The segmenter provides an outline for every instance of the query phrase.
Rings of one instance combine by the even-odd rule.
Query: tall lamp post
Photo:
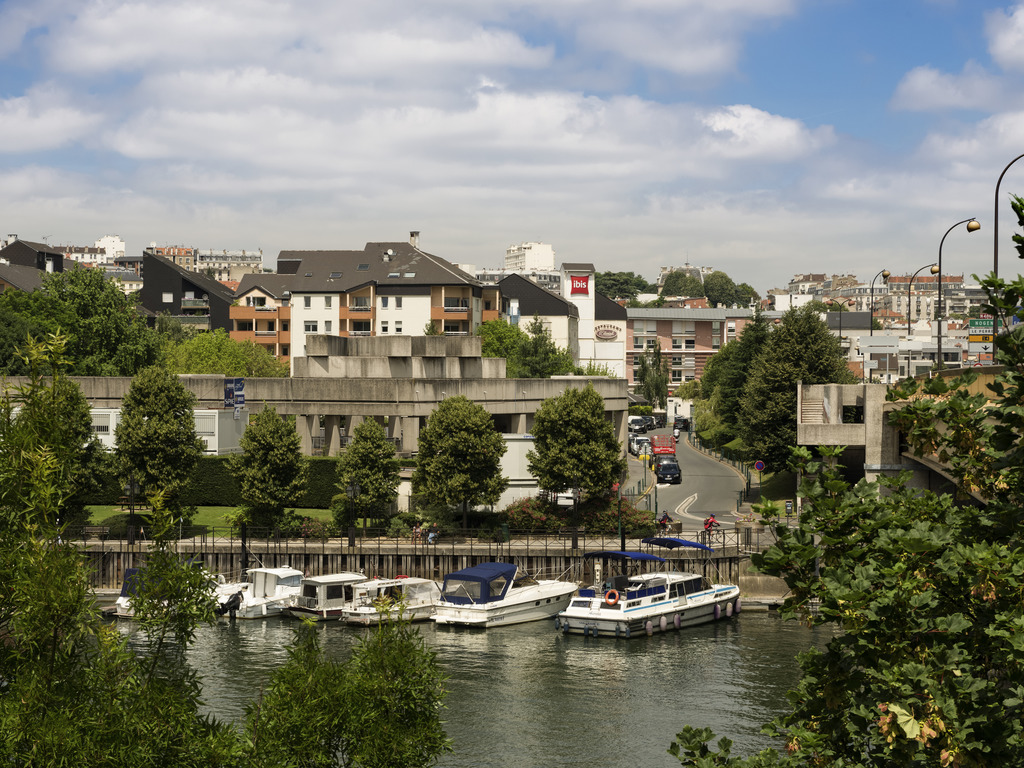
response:
[[[870,296],[869,300],[870,320],[870,326],[869,335],[873,337],[874,311],[874,302],[873,298],[875,281],[881,275],[883,282],[887,281],[891,273],[886,269],[884,269],[875,275],[870,284]]]
[[[912,378],[911,367],[912,352],[910,345],[912,332],[911,321],[911,297],[912,287],[914,280],[919,273],[925,269],[930,268],[931,274],[938,274],[939,268],[937,263],[933,264],[927,265],[918,269],[911,277],[908,283],[908,298],[907,321],[908,361],[907,359],[907,378]]]
[[[1023,153],[1009,162],[1000,175],[995,188],[994,201],[994,218],[993,222],[994,238],[993,247],[994,251],[993,262],[993,273],[998,278],[998,229],[999,221],[998,217],[999,199],[999,188],[1002,180],[1005,174],[1013,164],[1024,157]]]
[[[945,238],[952,230],[961,224],[966,224],[966,228],[969,233],[980,230],[981,226],[975,217],[965,220],[959,221],[948,229],[941,239],[938,254],[938,314],[937,349],[937,357],[936,368],[942,370],[944,366],[942,341],[943,337],[943,325],[944,317],[942,271],[942,250]]]

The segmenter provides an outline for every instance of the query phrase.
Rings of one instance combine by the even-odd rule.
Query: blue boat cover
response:
[[[690,547],[708,551],[714,551],[712,548],[700,543],[682,539],[669,537],[651,537],[642,539],[642,543],[656,546],[660,546],[672,549],[682,547]]]
[[[518,569],[515,564],[496,562],[487,562],[451,573],[445,577],[442,593],[446,601],[459,604],[476,603],[484,603],[502,599],[513,582]]]
[[[641,552],[617,551],[601,551],[599,552],[589,552],[584,554],[584,558],[601,558],[658,562],[665,562],[665,559],[652,554]]]

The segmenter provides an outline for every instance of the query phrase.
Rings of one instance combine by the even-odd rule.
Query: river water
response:
[[[732,619],[679,632],[630,639],[590,638],[561,635],[549,621],[484,630],[437,627],[429,622],[418,626],[428,647],[433,649],[449,679],[445,730],[454,743],[455,753],[443,756],[438,764],[445,767],[660,766],[680,765],[666,750],[684,724],[712,728],[717,737],[727,736],[734,741],[733,755],[746,755],[769,746],[781,746],[759,732],[762,725],[786,710],[786,692],[799,677],[796,654],[812,646],[823,647],[832,632],[783,621],[775,614],[746,611]],[[225,622],[200,629],[189,661],[202,672],[207,710],[221,719],[237,721],[285,656],[295,623],[276,617],[270,620]],[[319,626],[325,651],[338,660],[344,659],[365,630],[330,621]]]

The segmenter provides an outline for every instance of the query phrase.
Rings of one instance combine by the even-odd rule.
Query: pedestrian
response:
[[[428,544],[435,544],[439,533],[437,523],[435,522],[431,524],[428,535]]]

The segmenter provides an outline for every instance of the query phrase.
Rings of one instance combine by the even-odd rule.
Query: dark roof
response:
[[[578,307],[574,304],[518,274],[510,274],[500,280],[497,284],[503,298],[509,298],[518,299],[520,304],[520,314],[524,317],[536,315],[543,316],[566,316],[578,318],[579,314]]]
[[[599,293],[595,293],[595,320],[619,320],[624,321],[628,318],[626,308],[613,300]]]
[[[216,295],[229,302],[233,301],[234,291],[213,278],[203,273],[190,271],[176,264],[169,258],[147,250],[144,254],[145,258],[158,260],[162,264],[178,273],[194,285],[210,294]]]
[[[290,291],[289,285],[295,277],[290,274],[254,273],[245,273],[235,291],[236,298],[242,296],[257,287],[274,298],[280,299]]]
[[[0,280],[22,291],[29,292],[39,289],[42,284],[42,272],[34,267],[30,267],[3,263],[0,267]]]
[[[278,258],[279,274],[289,274],[293,276],[290,287],[292,293],[334,291],[347,292],[370,283],[376,283],[379,293],[387,294],[387,286],[430,285],[470,285],[479,288],[483,283],[444,259],[420,250],[406,241],[394,242],[367,243],[363,251],[281,251]]]
[[[596,272],[595,266],[591,263],[562,263],[562,269],[566,271],[583,271]]]

